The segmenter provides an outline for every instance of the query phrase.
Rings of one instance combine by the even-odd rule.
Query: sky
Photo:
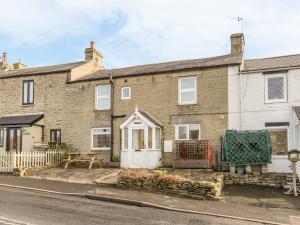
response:
[[[208,57],[226,54],[230,53],[230,34],[244,32],[246,44],[245,53],[245,58],[257,58],[300,53],[300,1],[284,0],[8,0],[0,0],[0,52],[7,52],[10,63],[20,61],[32,67],[80,61],[84,59],[84,48],[88,47],[90,40],[95,41],[97,49],[103,53],[105,68],[113,68],[176,60]],[[243,24],[237,21],[236,17],[243,17]]]

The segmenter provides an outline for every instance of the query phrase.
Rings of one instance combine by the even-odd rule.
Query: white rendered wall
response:
[[[289,70],[286,74],[287,80],[287,89],[288,101],[283,103],[265,103],[265,75],[261,73],[251,73],[239,75],[234,67],[229,68],[228,86],[229,110],[229,121],[228,129],[248,130],[266,129],[265,124],[267,122],[289,122],[290,124],[288,131],[288,146],[289,150],[300,146],[300,132],[299,128],[295,129],[296,124],[299,123],[292,109],[292,106],[300,106],[300,69]],[[285,157],[273,156],[272,158],[273,163],[268,167],[270,172],[285,172],[290,171],[289,167],[290,163]]]

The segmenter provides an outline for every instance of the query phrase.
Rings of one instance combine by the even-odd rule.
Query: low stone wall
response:
[[[216,174],[206,181],[194,181],[183,177],[178,175],[170,175],[157,172],[127,170],[119,172],[117,186],[121,188],[126,188],[138,190],[153,191],[160,192],[194,198],[200,199],[204,199],[219,200],[222,198],[223,178],[223,174]]]
[[[292,180],[292,174],[280,173],[273,173],[259,174],[261,173],[253,174],[245,174],[241,175],[230,173],[224,173],[224,183],[225,185],[238,184],[242,185],[244,184],[248,184],[261,186],[265,186],[277,188],[282,188],[287,189],[291,186]],[[299,184],[299,179],[297,183]]]

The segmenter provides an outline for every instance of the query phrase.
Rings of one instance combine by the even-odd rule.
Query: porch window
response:
[[[156,149],[160,149],[161,147],[161,131],[160,133],[161,129],[157,127],[155,129],[155,145]]]
[[[123,137],[124,143],[124,149],[128,149],[128,128],[124,128],[124,139]]]
[[[92,131],[92,150],[109,150],[111,145],[110,146],[111,138],[111,129],[109,128],[93,128]]]
[[[96,109],[99,110],[109,110],[111,107],[111,86],[109,85],[100,85],[96,87]]]
[[[57,144],[61,144],[61,130],[59,129],[51,129],[50,132],[50,142],[53,143]]]
[[[197,100],[197,84],[196,77],[183,77],[185,78],[180,78],[178,82],[178,86],[179,94],[178,92],[179,98],[178,96],[179,103],[180,105],[191,104],[196,104]]]
[[[32,80],[26,80],[24,81],[23,82],[23,90],[22,103],[23,105],[32,104],[34,103],[34,81]]]
[[[152,149],[152,140],[153,142],[152,135],[152,131],[153,131],[151,127],[148,127],[148,149]]]
[[[266,103],[279,102],[283,102],[287,101],[287,92],[286,75],[284,74],[277,74],[275,75],[266,75],[265,78],[265,99]]]
[[[198,124],[186,124],[182,125],[177,125],[176,128],[176,140],[199,140],[200,138],[200,125]]]
[[[4,143],[4,129],[0,129],[0,147],[3,147]]]
[[[123,87],[121,91],[121,98],[122,100],[131,99],[131,88],[129,87]]]

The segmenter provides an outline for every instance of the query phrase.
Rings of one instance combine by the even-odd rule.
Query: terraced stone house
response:
[[[242,34],[232,34],[231,39],[231,52],[225,55],[208,58],[177,61],[115,69],[104,69],[102,54],[97,51],[93,43],[85,51],[85,60],[81,62],[35,68],[28,68],[20,63],[9,65],[6,54],[2,59],[0,77],[0,94],[1,98],[0,113],[0,151],[32,151],[35,142],[46,142],[67,143],[82,152],[97,152],[108,161],[119,158],[121,163],[121,167],[140,168],[153,168],[161,166],[184,166],[178,158],[178,150],[183,142],[187,143],[192,146],[199,144],[204,148],[211,146],[214,151],[220,150],[221,138],[229,126],[229,82],[229,77],[239,73],[242,63],[244,44],[244,38]],[[202,163],[190,161],[189,167],[207,167],[207,155],[196,157],[190,154],[188,149],[184,149],[184,158],[204,159]]]

